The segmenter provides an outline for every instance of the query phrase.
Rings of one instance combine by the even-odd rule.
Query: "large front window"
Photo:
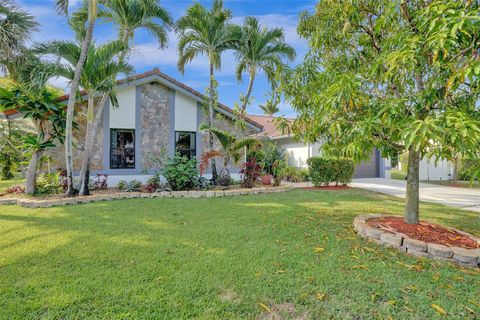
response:
[[[135,129],[111,129],[110,161],[110,169],[130,169],[135,168]]]
[[[182,156],[185,156],[189,158],[195,158],[196,156],[196,134],[195,132],[191,132],[177,131],[176,134],[176,138],[175,151]]]

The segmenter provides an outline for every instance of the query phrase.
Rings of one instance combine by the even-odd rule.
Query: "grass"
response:
[[[136,199],[43,209],[30,209],[13,206],[0,207],[0,319],[253,319],[280,304],[291,303],[296,311],[286,315],[288,319],[308,313],[309,319],[440,319],[473,319],[480,314],[480,274],[477,270],[460,268],[446,262],[416,259],[361,239],[352,230],[353,217],[362,213],[402,214],[403,204],[401,200],[356,189],[340,191],[311,191],[299,190],[281,194],[266,194],[233,198],[193,199]],[[480,235],[480,220],[477,213],[430,204],[421,204],[422,218]],[[431,305],[439,305],[449,316],[439,315]]]
[[[405,180],[406,176],[406,172],[399,170],[391,170],[391,179],[404,180]]]
[[[10,180],[4,180],[0,179],[0,193],[2,193],[8,188],[11,186],[19,184],[23,184],[24,181],[25,180],[17,175],[12,179]]]
[[[431,184],[442,185],[450,186],[455,185],[459,185],[460,187],[476,189],[480,189],[480,182],[478,181],[472,181],[474,182],[469,181],[459,180],[455,181],[451,180],[425,180],[420,182]]]

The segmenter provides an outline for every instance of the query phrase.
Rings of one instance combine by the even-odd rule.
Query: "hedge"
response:
[[[345,185],[349,183],[352,179],[354,174],[355,167],[353,161],[348,159],[332,159],[317,157],[312,157],[307,160],[309,168],[310,176],[312,181],[315,186],[320,186],[324,185],[327,186],[334,181],[336,185],[340,184]]]

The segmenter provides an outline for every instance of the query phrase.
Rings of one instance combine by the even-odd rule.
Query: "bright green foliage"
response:
[[[47,195],[58,194],[62,192],[63,190],[59,179],[60,173],[43,173],[38,176],[36,184],[36,194],[43,195]]]
[[[302,65],[295,69],[285,88],[288,97],[299,114],[299,119],[293,127],[309,141],[316,141],[320,136],[326,139],[326,146],[333,148],[343,147],[344,154],[363,159],[370,154],[373,147],[377,147],[386,155],[412,147],[427,156],[436,155],[449,158],[458,153],[476,153],[480,132],[476,103],[479,95],[480,62],[477,51],[480,46],[480,14],[478,1],[467,2],[446,0],[428,2],[410,1],[338,1],[328,0],[317,3],[316,14],[304,14],[299,25],[299,33],[309,42],[310,52]]]
[[[2,168],[0,179],[9,180],[15,177],[13,173],[20,163],[24,158],[22,147],[22,136],[26,134],[25,130],[19,126],[15,121],[0,121],[0,165]]]
[[[339,184],[345,185],[351,182],[352,178],[354,174],[354,163],[352,160],[344,159],[331,159],[319,157],[312,157],[307,160],[309,167],[309,173],[313,183],[316,186],[321,186],[323,185],[328,186],[330,183],[335,182],[337,186]]]
[[[292,182],[303,182],[308,181],[310,177],[309,170],[306,168],[300,168],[291,166],[287,166],[284,173],[284,177],[287,181]]]
[[[292,304],[296,310],[294,315],[287,315],[282,319],[300,319],[306,311],[310,319],[467,319],[477,319],[466,307],[479,314],[478,295],[480,288],[478,271],[456,267],[444,261],[418,259],[362,239],[352,233],[352,221],[359,212],[366,214],[383,212],[402,214],[402,202],[398,199],[356,189],[338,191],[299,191],[224,198],[188,199],[129,199],[53,208],[31,209],[18,206],[0,206],[0,293],[1,317],[7,319],[191,319],[208,320],[273,319],[258,303],[273,308],[274,304]],[[477,213],[431,204],[422,204],[423,216],[430,221],[458,228],[480,236],[480,221]],[[449,317],[438,316],[432,306],[432,302],[448,311]],[[324,248],[323,253],[315,253],[316,246]]]
[[[199,180],[199,172],[198,172],[195,159],[188,159],[187,157],[183,157],[177,154],[173,159],[168,159],[166,164],[163,170],[163,175],[167,181],[171,189],[175,191],[187,190],[191,190],[196,188],[198,184]]]
[[[273,167],[275,162],[284,160],[286,157],[285,151],[279,148],[274,142],[268,141],[264,141],[261,146],[261,152],[264,156],[257,160],[262,166],[263,171],[269,174],[273,174]]]
[[[124,180],[120,181],[117,185],[117,187],[120,191],[129,192],[138,192],[141,190],[142,184],[139,180],[134,180],[136,179],[128,181],[128,182]]]

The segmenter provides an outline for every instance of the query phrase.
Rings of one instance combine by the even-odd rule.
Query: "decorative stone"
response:
[[[213,191],[215,192],[215,197],[224,197],[225,195],[224,191],[222,190]]]
[[[363,232],[367,237],[376,239],[380,239],[380,237],[383,232],[382,230],[377,229],[370,227],[367,224],[366,226],[363,231]]]
[[[397,247],[402,246],[403,238],[401,235],[387,232],[383,232],[380,236],[380,241],[388,246],[395,247]]]
[[[434,257],[445,259],[451,258],[453,256],[453,252],[451,248],[443,245],[431,243],[428,243],[427,246],[428,247],[427,252],[433,256]]]
[[[427,250],[427,243],[425,242],[409,238],[405,238],[403,242],[403,246],[405,246],[408,250],[408,252],[412,251],[421,252],[426,252]]]
[[[172,191],[171,193],[174,198],[178,198],[187,197],[188,195],[188,191]]]
[[[459,263],[463,265],[473,266],[477,266],[477,261],[479,257],[478,252],[477,250],[470,250],[462,248],[456,247],[452,247],[453,255],[453,259]]]
[[[188,191],[188,197],[195,198],[200,198],[205,197],[205,191]]]
[[[168,191],[164,191],[160,192],[161,197],[166,197],[168,198],[172,197],[172,192]]]
[[[416,251],[407,250],[406,253],[411,256],[413,256],[419,258],[431,258],[431,255],[426,252],[422,252]]]
[[[76,202],[75,198],[64,198],[62,199],[61,200],[61,205],[67,205],[76,203]]]
[[[152,193],[141,193],[140,196],[142,198],[150,198],[152,197]]]
[[[207,198],[214,197],[215,195],[215,191],[205,191],[205,195]]]

